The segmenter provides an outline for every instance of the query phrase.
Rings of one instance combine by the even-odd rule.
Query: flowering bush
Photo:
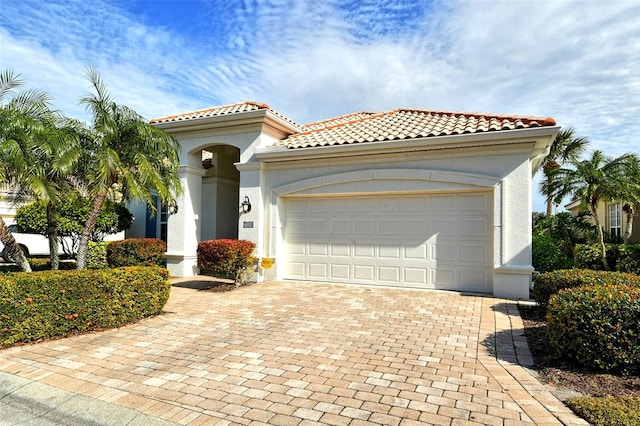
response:
[[[220,239],[216,240],[210,240],[199,242],[197,250],[198,266],[203,273],[210,273],[217,277],[234,279],[238,283],[243,281],[246,275],[256,262],[256,258],[253,254],[255,247],[255,243],[245,240]]]
[[[560,356],[578,361],[582,365],[607,371],[634,374],[640,372],[640,288],[620,285],[600,285],[561,290],[550,299],[547,311],[547,332],[551,345]]]

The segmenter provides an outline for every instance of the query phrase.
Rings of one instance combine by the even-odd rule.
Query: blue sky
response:
[[[86,120],[90,118],[77,101],[89,89],[84,73],[87,66],[95,66],[118,102],[134,108],[147,119],[246,100],[261,101],[296,121],[303,123],[361,110],[381,111],[402,107],[454,111],[553,116],[562,127],[571,127],[591,140],[591,149],[600,149],[611,156],[640,151],[640,2],[636,1],[529,1],[317,0],[110,1],[0,0],[0,69],[10,68],[22,75],[29,85],[52,93],[55,106],[70,116]],[[534,191],[534,211],[544,211],[543,198]]]

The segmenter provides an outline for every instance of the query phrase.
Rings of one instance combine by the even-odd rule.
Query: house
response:
[[[164,228],[168,242],[167,263],[173,276],[191,276],[197,273],[196,247],[200,240],[238,237],[256,242],[256,256],[275,260],[272,269],[257,267],[258,279],[283,279],[466,291],[493,294],[500,297],[528,298],[531,275],[531,237],[532,175],[538,169],[559,129],[554,119],[405,109],[382,112],[358,112],[304,125],[300,125],[262,103],[246,102],[154,119],[150,122],[178,139],[181,147],[179,174],[185,191],[176,199],[175,214],[164,214],[146,221],[138,220],[129,235],[157,236]],[[135,217],[146,217],[146,213],[139,207]]]
[[[597,211],[605,235],[608,235],[611,240],[622,240],[625,234],[627,227],[627,216],[623,210],[624,203],[614,200],[611,200],[599,203]],[[634,244],[640,243],[640,216],[634,215],[632,219],[632,232],[630,242]],[[577,215],[581,210],[580,200],[575,200],[564,206],[565,208],[574,215]],[[640,207],[636,205],[635,212],[639,211]]]

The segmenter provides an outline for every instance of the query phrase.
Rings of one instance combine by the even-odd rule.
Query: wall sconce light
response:
[[[177,213],[178,211],[178,206],[176,202],[176,200],[172,199],[168,204],[168,211],[169,215],[173,215]]]
[[[244,199],[241,204],[240,207],[242,214],[245,214],[250,212],[252,207],[248,196],[245,196]]]

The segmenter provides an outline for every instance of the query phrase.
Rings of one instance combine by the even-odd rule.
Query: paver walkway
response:
[[[134,409],[142,413],[180,424],[271,424],[280,425],[441,424],[445,425],[586,424],[561,403],[520,364],[532,364],[515,302],[452,292],[425,291],[289,282],[271,282],[224,293],[174,286],[165,314],[120,329],[2,350],[0,354],[0,371],[76,394]],[[201,289],[208,283],[196,282]]]

